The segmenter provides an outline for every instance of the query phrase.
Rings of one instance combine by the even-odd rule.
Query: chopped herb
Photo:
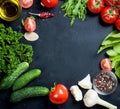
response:
[[[28,63],[32,62],[32,57],[33,53],[32,46],[30,45],[24,44],[19,42],[19,41],[23,36],[23,34],[19,32],[15,31],[10,27],[7,27],[7,28],[3,25],[5,24],[0,24],[0,76],[12,73],[14,69],[15,69],[18,64],[24,61],[28,62]]]
[[[64,3],[63,4],[61,7],[62,10],[65,11],[64,17],[65,16],[66,16],[70,18],[71,18],[70,26],[71,25],[72,26],[74,24],[75,20],[76,16],[77,17],[83,21],[84,21],[86,17],[87,11],[86,6],[87,8],[87,1],[89,0],[69,0]]]

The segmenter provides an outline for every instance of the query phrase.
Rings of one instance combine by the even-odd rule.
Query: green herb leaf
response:
[[[118,53],[120,53],[120,43],[118,43],[114,45],[113,50]]]
[[[97,55],[98,54],[104,50],[108,48],[110,48],[114,45],[111,44],[106,45],[100,46],[99,50],[97,51]]]
[[[86,8],[87,4],[87,0],[69,0],[65,2],[64,2],[61,7],[62,10],[65,11],[64,17],[65,16],[66,16],[70,18],[71,18],[70,26],[71,25],[72,26],[74,24],[75,20],[76,16],[77,17],[83,21],[85,20],[87,12]]]
[[[114,31],[113,31],[109,34],[105,38],[102,42],[100,47],[97,52],[98,53],[102,52],[103,50],[108,49],[106,52],[106,53],[112,62],[112,67],[115,71],[115,72],[119,79],[120,77],[120,32],[116,30]]]
[[[10,27],[7,27],[7,28],[2,24],[0,24],[0,76],[2,75],[6,75],[6,74],[8,75],[13,72],[13,71],[19,63],[20,63],[24,61],[28,62],[28,63],[32,62],[32,57],[33,53],[32,46],[30,45],[20,43],[19,41],[23,36],[23,34],[19,32],[15,31]]]
[[[119,79],[120,77],[120,67],[116,69],[115,72],[116,75]]]
[[[109,57],[117,56],[119,54],[117,52],[112,49],[106,51],[107,55],[111,56]]]

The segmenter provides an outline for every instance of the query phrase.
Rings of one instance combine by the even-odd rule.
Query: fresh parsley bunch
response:
[[[32,58],[33,54],[32,46],[30,45],[24,44],[19,42],[19,41],[23,36],[23,34],[19,32],[15,31],[10,27],[7,27],[7,28],[3,25],[5,24],[0,24],[0,76],[12,73],[14,69],[15,69],[18,64],[24,61],[28,62],[28,63],[32,62]]]

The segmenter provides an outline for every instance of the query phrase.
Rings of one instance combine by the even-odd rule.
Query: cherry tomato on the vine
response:
[[[32,17],[28,17],[24,20],[23,24],[26,31],[31,32],[35,31],[36,29],[36,23],[34,18]]]
[[[112,70],[112,64],[109,58],[105,58],[101,60],[100,65],[103,71],[104,70]]]
[[[119,5],[120,5],[120,0],[116,0],[116,4]]]
[[[52,8],[58,5],[59,1],[60,0],[41,0],[41,5],[42,5],[48,8]]]
[[[105,5],[110,6],[116,5],[117,4],[117,0],[104,0],[105,4]]]
[[[101,13],[101,17],[104,22],[108,24],[110,24],[115,23],[115,22],[118,18],[119,14],[118,9],[110,6],[106,6],[102,11]]]
[[[115,23],[115,26],[117,30],[120,30],[120,18],[118,18]]]
[[[93,14],[97,14],[101,12],[104,7],[104,0],[88,0],[87,5],[88,8],[90,12],[95,13]]]
[[[65,103],[68,99],[69,97],[69,93],[67,88],[62,84],[56,84],[52,89],[49,94],[49,98],[52,103],[57,104],[61,104]]]

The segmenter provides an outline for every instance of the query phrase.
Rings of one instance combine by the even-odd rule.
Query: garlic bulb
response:
[[[117,109],[117,106],[113,105],[114,104],[109,103],[106,101],[101,99],[98,95],[96,91],[92,89],[89,89],[84,96],[83,100],[86,107],[91,107],[97,104],[101,105],[109,109]]]

